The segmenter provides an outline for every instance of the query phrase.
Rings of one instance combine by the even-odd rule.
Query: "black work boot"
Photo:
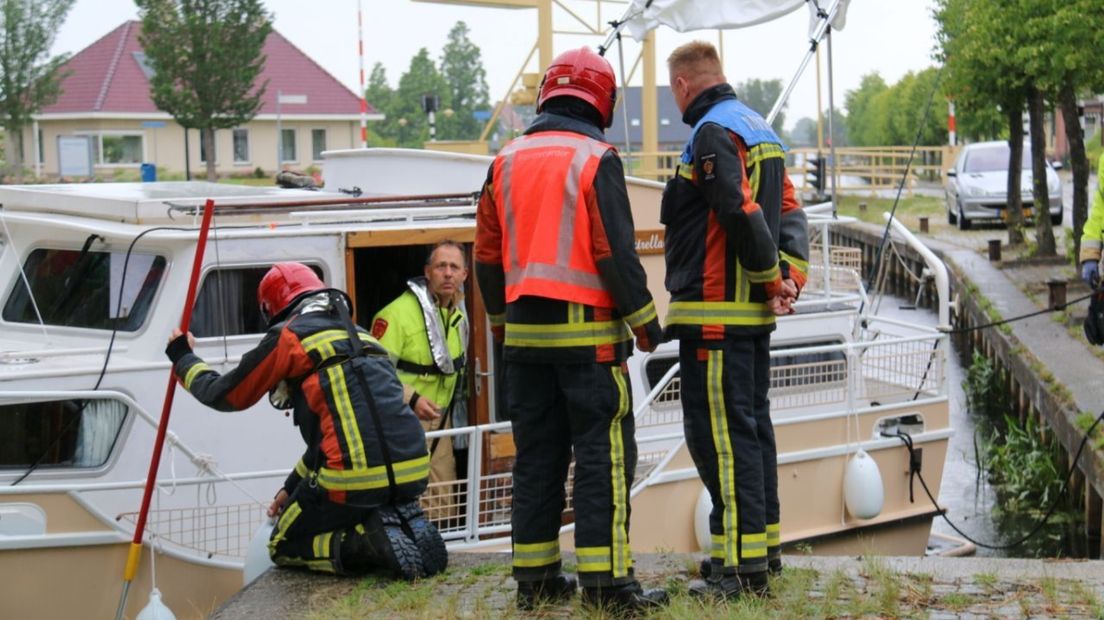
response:
[[[404,534],[400,528],[386,524],[379,510],[373,512],[364,522],[341,532],[339,541],[335,548],[335,562],[338,573],[358,575],[367,573],[377,569],[384,569],[399,577],[406,579],[413,579],[420,576],[421,568],[418,559],[419,553],[415,542]]]
[[[746,592],[761,597],[766,597],[770,595],[770,591],[768,577],[768,571],[764,570],[758,572],[739,574],[740,580]]]
[[[783,565],[781,557],[777,557],[769,560],[768,563],[768,572],[771,577],[777,577],[781,575],[783,571]]]
[[[669,599],[668,593],[662,589],[654,589],[644,590],[639,582],[634,581],[628,584],[613,586],[585,587],[583,591],[583,604],[605,610],[615,615],[628,616],[633,616],[653,611],[668,603]]]
[[[448,564],[448,556],[445,544],[436,526],[426,518],[420,504],[416,501],[396,505],[397,511],[404,521],[410,532],[419,551],[424,576],[431,576],[444,571]]]
[[[704,579],[690,581],[688,588],[689,594],[694,598],[719,602],[734,602],[744,594],[745,588],[739,576],[734,573],[725,574],[721,567],[711,566],[708,576]]]
[[[518,581],[517,598],[516,602],[518,609],[525,611],[531,611],[543,605],[550,604],[558,604],[567,601],[574,596],[577,588],[577,581],[573,576],[562,574],[547,579],[534,581]]]
[[[383,527],[383,531],[394,560],[393,564],[389,567],[396,576],[409,581],[424,576],[425,572],[423,567],[421,551],[411,532],[404,528],[403,518],[392,505],[383,505],[373,514],[378,514]]]

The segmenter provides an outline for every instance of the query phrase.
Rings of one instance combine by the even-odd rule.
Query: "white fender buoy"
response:
[[[877,463],[864,450],[859,449],[847,463],[844,476],[844,497],[847,510],[852,516],[861,519],[870,519],[880,515],[884,502],[884,487]]]
[[[156,587],[151,591],[149,601],[136,617],[136,620],[176,620],[175,616],[168,607],[164,605],[161,598],[161,594]]]
[[[712,552],[712,538],[709,525],[709,518],[713,507],[711,498],[707,490],[703,487],[700,493],[695,507],[694,526],[696,539],[702,552],[708,554]]]
[[[243,571],[243,586],[250,583],[272,566],[274,566],[268,550],[268,544],[275,521],[266,517],[258,526],[248,546]]]

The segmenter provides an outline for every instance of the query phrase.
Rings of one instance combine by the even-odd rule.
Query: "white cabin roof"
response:
[[[46,184],[0,186],[0,208],[11,211],[60,214],[138,224],[170,220],[169,205],[186,206],[201,205],[208,199],[216,200],[216,204],[257,203],[318,199],[324,196],[337,197],[341,195],[313,191],[285,189],[274,187],[259,187],[191,181],[187,182]]]

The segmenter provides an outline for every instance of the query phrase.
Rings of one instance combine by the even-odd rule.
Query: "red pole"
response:
[[[148,512],[155,483],[175,393],[176,379],[172,369],[170,369],[169,378],[149,469],[138,519],[129,552],[124,577],[124,587],[116,617],[121,619],[130,583],[137,573]],[[208,199],[205,204],[197,247],[195,254],[180,325],[181,331],[187,334],[189,327],[209,230],[214,210],[214,200]]]

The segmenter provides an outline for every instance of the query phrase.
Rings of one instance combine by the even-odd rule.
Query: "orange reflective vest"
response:
[[[571,132],[548,131],[518,138],[502,149],[494,163],[494,196],[499,219],[503,224],[502,248],[506,302],[513,302],[522,296],[529,295],[606,308],[615,307],[612,297],[606,290],[597,270],[592,241],[592,228],[587,202],[601,157],[614,146]]]

